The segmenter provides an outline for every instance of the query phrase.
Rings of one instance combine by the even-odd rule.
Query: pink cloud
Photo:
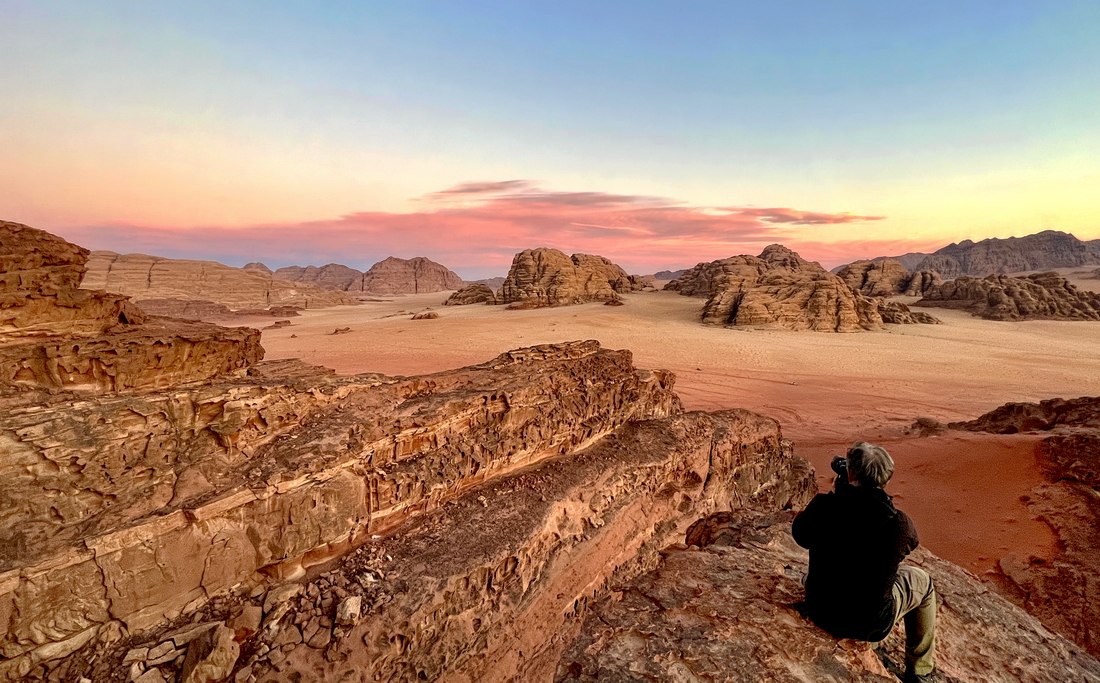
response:
[[[758,253],[764,245],[779,241],[796,249],[805,248],[804,257],[828,261],[836,249],[828,242],[797,244],[797,235],[786,226],[859,223],[883,218],[845,213],[836,214],[781,208],[734,207],[719,209],[691,206],[657,197],[596,192],[558,192],[542,190],[526,179],[462,184],[422,197],[420,210],[408,213],[359,212],[333,219],[229,228],[214,226],[180,228],[122,225],[83,226],[57,230],[62,236],[93,249],[151,253],[164,256],[213,259],[236,264],[260,260],[270,265],[342,263],[363,269],[386,256],[428,256],[471,278],[505,273],[515,252],[538,246],[550,246],[564,251],[600,254],[620,263],[631,272],[651,272],[744,253]],[[876,242],[850,242],[848,247],[859,247],[851,258],[875,255]]]

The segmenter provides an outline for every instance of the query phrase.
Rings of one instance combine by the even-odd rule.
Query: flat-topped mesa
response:
[[[686,296],[708,296],[700,315],[703,323],[731,326],[775,327],[796,330],[847,332],[881,329],[883,324],[876,300],[854,291],[839,277],[826,271],[817,263],[804,260],[796,253],[780,245],[770,245],[757,257],[742,255],[698,265],[665,287]]]
[[[1100,293],[1082,290],[1055,273],[1049,272],[1017,277],[1002,275],[990,275],[980,279],[961,277],[929,288],[915,305],[966,310],[976,316],[988,319],[1009,321],[1040,319],[1069,320],[1100,320]]]
[[[592,605],[580,632],[559,661],[555,680],[564,683],[647,681],[849,681],[896,683],[904,666],[904,639],[900,624],[877,650],[869,643],[836,639],[812,624],[796,607],[805,595],[800,581],[807,570],[807,554],[790,537],[789,515],[760,516],[719,514],[694,526],[687,534],[687,544],[667,549],[655,570],[617,587],[615,594]],[[936,628],[936,666],[943,680],[985,683],[1026,680],[1041,683],[1100,680],[1100,662],[1069,641],[1048,631],[1039,621],[994,592],[966,571],[919,548],[907,561],[921,567],[933,577],[940,600]]]
[[[570,257],[555,249],[538,248],[521,251],[514,258],[508,275],[499,292],[498,300],[510,308],[528,308],[562,306],[595,301],[608,301],[618,299],[619,295],[641,289],[642,285],[620,267],[603,257],[577,253]]]
[[[266,576],[289,577],[466,492],[470,488],[527,465],[584,448],[632,421],[660,418],[681,412],[669,372],[635,370],[629,352],[604,350],[592,341],[520,349],[478,366],[420,377],[390,378],[372,375],[339,378],[296,371],[284,380],[285,364],[258,364],[248,377],[137,395],[58,400],[0,412],[0,433],[9,434],[0,476],[0,549],[0,612],[8,624],[0,649],[9,671],[58,652],[74,638],[124,626],[130,633],[152,628],[242,584],[254,585]]]
[[[275,276],[291,281],[314,284],[328,290],[387,295],[426,293],[460,289],[466,284],[459,276],[444,266],[425,257],[407,259],[389,257],[373,265],[366,273],[341,264],[328,264],[324,266],[289,266],[275,270]]]
[[[81,286],[86,289],[102,290],[131,297],[137,302],[148,299],[176,299],[210,301],[234,309],[264,309],[276,306],[297,306],[303,308],[318,308],[359,303],[348,294],[323,289],[312,284],[290,282],[258,268],[237,268],[211,261],[165,258],[140,254],[119,254],[108,251],[96,251],[91,253],[87,266],[87,271]]]
[[[229,330],[212,325],[147,316],[124,296],[77,288],[83,274],[88,251],[46,232],[15,223],[5,222],[0,223],[0,260],[4,268],[0,286],[0,391],[15,389],[114,391],[147,389],[228,376],[242,371],[262,357],[258,331],[241,328]]]

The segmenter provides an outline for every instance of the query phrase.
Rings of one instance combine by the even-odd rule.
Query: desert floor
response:
[[[1020,498],[1041,481],[1034,453],[1035,437],[955,433],[919,439],[905,430],[919,415],[946,421],[969,419],[1007,402],[1097,394],[1100,389],[1100,323],[1041,321],[1010,323],[984,321],[956,311],[925,309],[944,320],[942,325],[889,326],[884,332],[842,334],[706,327],[696,320],[703,300],[660,292],[629,294],[620,308],[596,304],[512,312],[498,306],[442,307],[446,293],[397,297],[356,306],[304,312],[288,327],[263,331],[268,360],[294,357],[336,369],[341,374],[365,372],[406,375],[432,372],[482,362],[512,348],[565,340],[598,339],[604,347],[630,349],[639,368],[668,368],[677,374],[677,389],[687,409],[747,408],[777,418],[798,452],[815,464],[821,486],[828,486],[828,460],[857,439],[884,444],[896,458],[897,472],[888,489],[915,520],[926,547],[980,574],[1004,556],[1049,556],[1054,537],[1043,523],[1030,518]],[[439,319],[413,321],[410,314],[430,308],[439,312]],[[349,334],[331,335],[339,327],[351,327]]]

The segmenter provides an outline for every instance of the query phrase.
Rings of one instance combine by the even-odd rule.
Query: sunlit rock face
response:
[[[119,254],[107,251],[95,251],[90,254],[85,275],[81,285],[85,289],[102,290],[127,296],[139,302],[145,300],[195,300],[220,304],[232,309],[266,309],[277,306],[295,306],[301,308],[319,308],[357,302],[354,298],[345,293],[326,290],[311,284],[290,282],[256,268],[245,269],[232,267],[210,261],[165,258],[140,254]]]
[[[1041,319],[1070,320],[1100,320],[1100,294],[1079,289],[1064,278],[1052,272],[1016,277],[1001,275],[990,275],[983,278],[960,277],[929,288],[915,305],[967,310],[976,316],[993,320],[1018,320]]]
[[[688,544],[666,550],[655,570],[615,587],[613,594],[593,604],[579,634],[562,656],[555,675],[557,681],[756,681],[785,680],[896,682],[904,666],[904,632],[900,624],[876,651],[869,643],[836,639],[813,625],[797,608],[803,596],[801,580],[807,568],[807,553],[793,542],[788,514],[760,516],[721,514],[700,522],[687,533]],[[1082,649],[1048,630],[1039,621],[994,592],[962,569],[919,548],[909,559],[932,575],[940,598],[937,629],[937,668],[947,681],[999,682],[1022,680],[1045,682],[1100,680],[1100,663]]]
[[[852,289],[868,296],[888,297],[905,293],[914,275],[896,259],[882,259],[874,261],[866,260],[853,262],[836,271],[836,275],[846,282]]]
[[[680,278],[669,283],[664,289],[678,291],[684,296],[708,296],[701,313],[703,323],[730,326],[773,327],[794,330],[808,330],[830,332],[851,332],[881,329],[883,324],[876,300],[855,291],[839,277],[825,270],[817,263],[804,260],[796,253],[780,245],[770,245],[758,256],[738,256],[697,265]]]
[[[494,304],[499,303],[496,293],[492,288],[485,284],[479,283],[475,283],[466,286],[458,290],[451,295],[444,301],[444,305],[449,306],[455,306],[477,304]]]
[[[569,305],[595,301],[615,300],[621,294],[641,289],[643,285],[619,267],[604,257],[584,254],[567,255],[555,249],[540,248],[522,251],[515,256],[509,272],[499,292],[499,302],[514,308],[531,308]]]
[[[460,289],[466,284],[459,276],[444,266],[424,257],[415,257],[411,259],[389,257],[373,265],[366,273],[341,264],[330,264],[323,266],[291,266],[280,268],[274,272],[276,277],[290,281],[315,285],[327,290],[386,295],[425,293]]]

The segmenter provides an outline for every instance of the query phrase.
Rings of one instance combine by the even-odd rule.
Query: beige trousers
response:
[[[895,605],[894,624],[904,617],[905,623],[906,647],[906,670],[924,676],[933,670],[934,664],[936,613],[936,595],[931,577],[922,569],[906,565],[899,568],[892,590]]]

